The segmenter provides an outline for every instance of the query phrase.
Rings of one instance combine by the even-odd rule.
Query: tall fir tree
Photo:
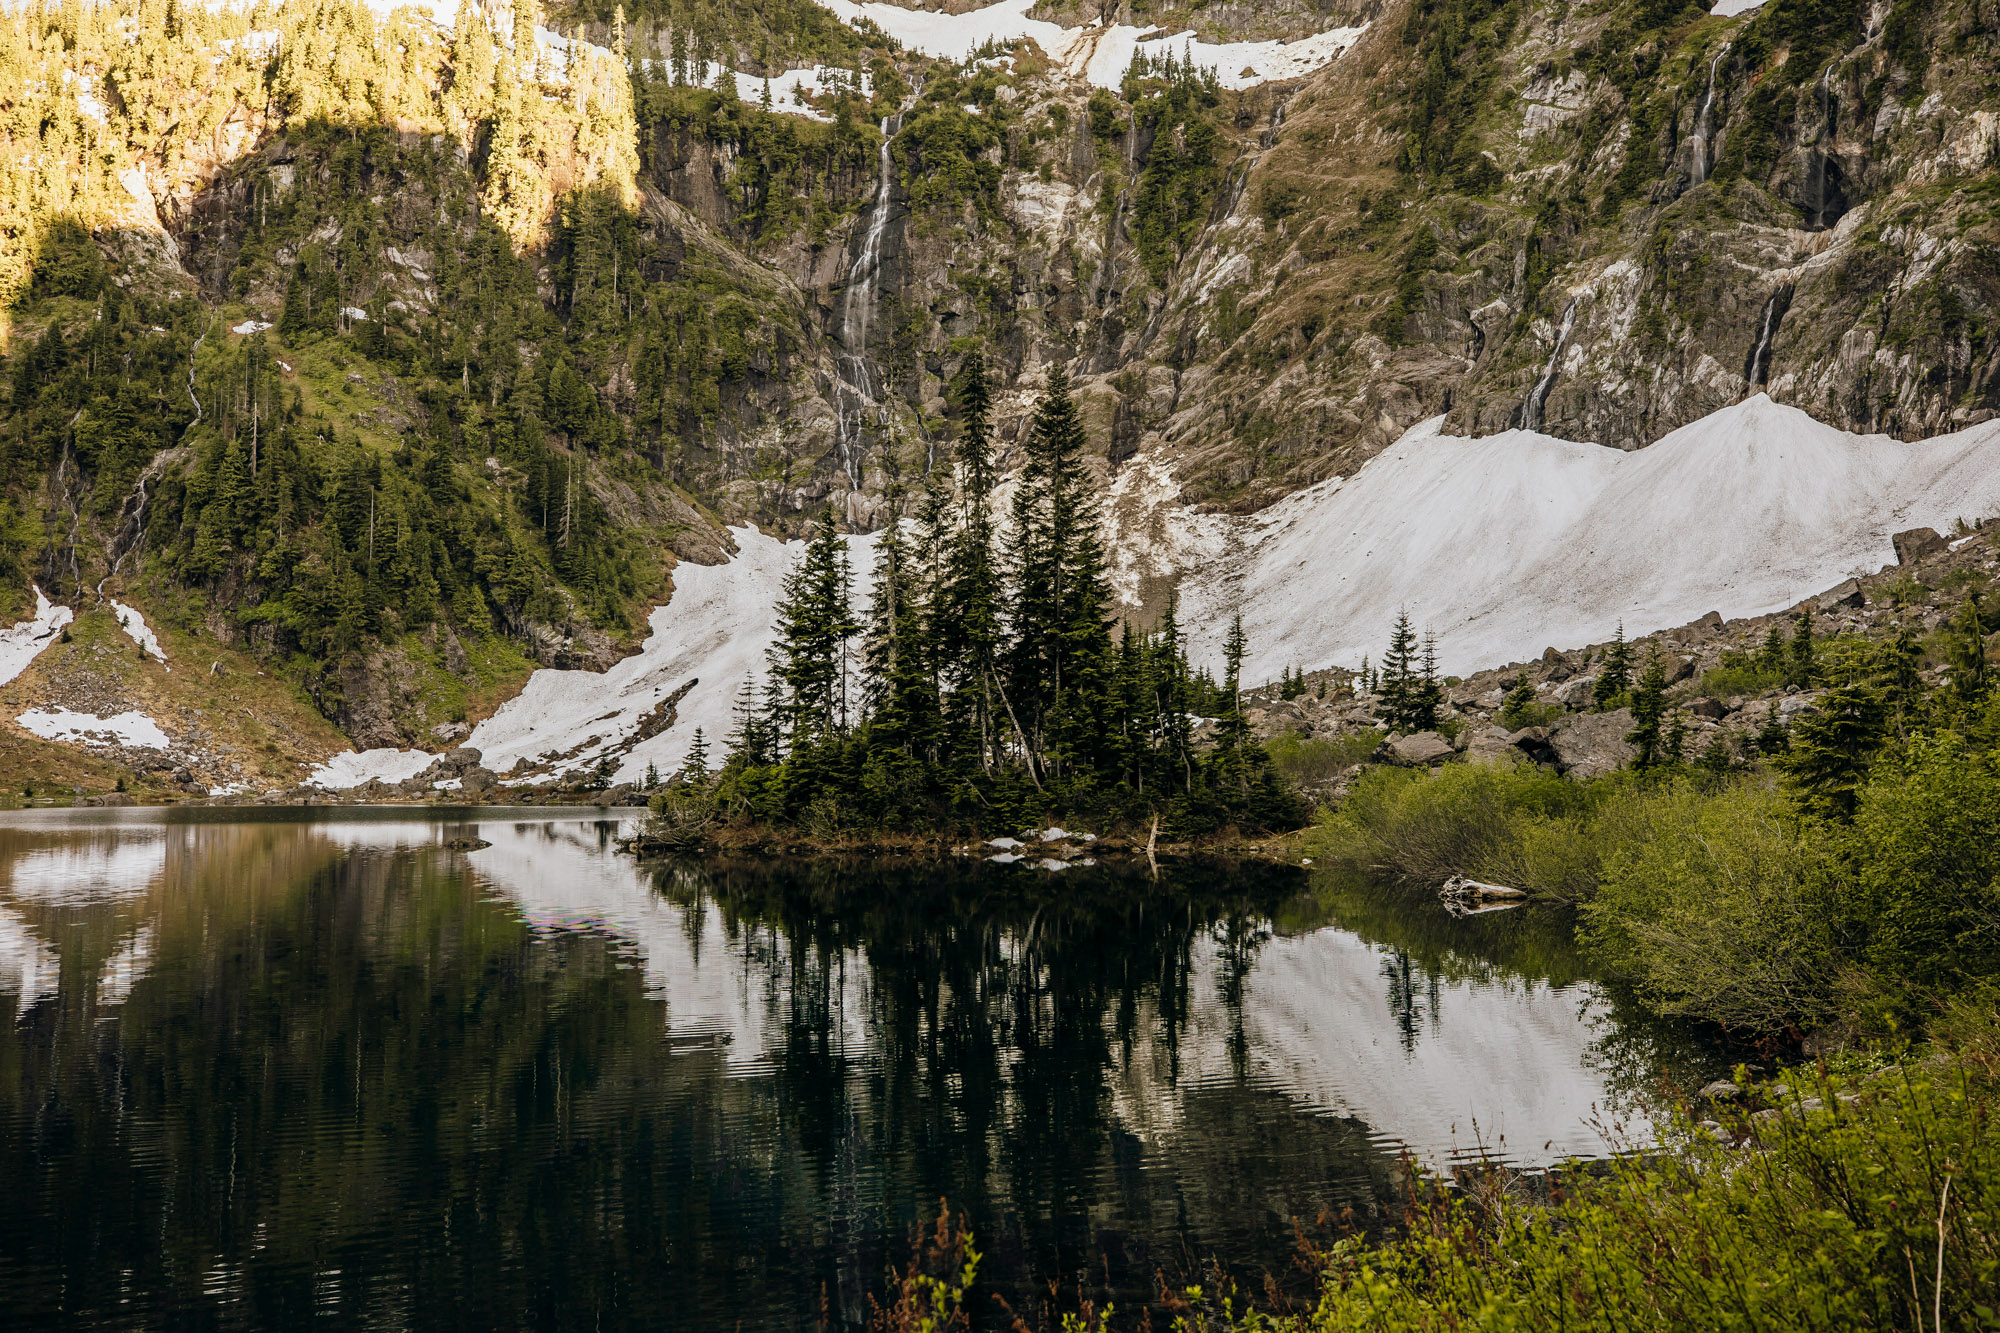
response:
[[[1053,369],[1033,422],[1024,471],[1015,498],[1009,548],[1013,579],[1008,689],[1023,732],[1022,740],[1045,772],[1073,776],[1093,768],[1102,754],[1101,716],[1111,644],[1107,614],[1110,598],[1094,485],[1084,463],[1086,438],[1070,393],[1067,372],[1059,365]]]
[[[1621,619],[1612,642],[1607,649],[1604,660],[1593,687],[1593,702],[1596,709],[1601,712],[1617,707],[1630,686],[1631,648],[1627,642]]]
[[[1631,766],[1642,771],[1657,767],[1665,760],[1661,727],[1666,711],[1666,682],[1664,664],[1657,650],[1649,651],[1645,668],[1638,683],[1631,692],[1631,709],[1635,724],[1625,739],[1638,751]]]

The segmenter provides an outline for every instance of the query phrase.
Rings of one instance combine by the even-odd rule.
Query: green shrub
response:
[[[1672,1151],[1619,1160],[1600,1175],[1565,1173],[1555,1206],[1537,1206],[1495,1179],[1471,1178],[1472,1188],[1423,1195],[1406,1234],[1382,1246],[1347,1239],[1323,1253],[1318,1304],[1309,1314],[1270,1321],[1256,1315],[1224,1326],[1323,1333],[1339,1330],[1616,1330],[1703,1333],[1709,1330],[1968,1329],[1995,1327],[1991,1295],[2000,1279],[2000,1136],[1992,1132],[1994,1028],[1989,995],[1985,1015],[1960,1007],[1963,1040],[1948,1058],[1854,1078],[1805,1069],[1788,1071],[1783,1114],[1752,1122],[1759,1148],[1747,1153],[1721,1147],[1685,1124]]]
[[[1610,785],[1578,784],[1528,766],[1504,769],[1480,765],[1452,764],[1434,771],[1378,768],[1363,775],[1338,811],[1323,819],[1316,844],[1321,854],[1411,881],[1436,883],[1457,873],[1484,879],[1502,879],[1522,869],[1521,844],[1532,824],[1580,816]],[[1547,852],[1543,864],[1558,864],[1558,858]]]
[[[1344,733],[1329,739],[1303,739],[1296,735],[1283,735],[1266,742],[1265,749],[1280,776],[1296,786],[1309,787],[1329,780],[1368,757],[1382,739],[1379,732]]]
[[[1654,1007],[1667,1014],[1695,1015],[1760,1032],[1780,1031],[1795,1023],[1818,1024],[1835,1016],[1840,961],[1841,892],[1827,841],[1818,826],[1801,821],[1783,795],[1767,787],[1742,784],[1714,794],[1686,785],[1658,791],[1617,835],[1604,855],[1598,891],[1583,909],[1589,941],[1606,959],[1629,975]]]

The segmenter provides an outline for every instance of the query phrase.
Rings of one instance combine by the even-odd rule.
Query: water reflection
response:
[[[1523,1163],[1600,1150],[1621,1027],[1547,923],[1445,922],[1437,908],[1225,866],[1135,885],[1109,870],[1039,880],[976,864],[913,871],[727,862],[638,866],[615,853],[616,818],[489,810],[454,823],[377,811],[262,815],[95,812],[0,823],[0,1014],[0,1271],[0,1300],[35,1324],[265,1326],[319,1317],[407,1326],[858,1327],[911,1223],[944,1195],[973,1216],[997,1286],[1020,1305],[1052,1279],[1112,1290],[1129,1310],[1154,1281],[1220,1259],[1249,1281],[1287,1266],[1295,1219],[1377,1216],[1401,1194],[1401,1150],[1443,1165],[1483,1140]],[[474,834],[492,845],[467,853],[443,845]]]

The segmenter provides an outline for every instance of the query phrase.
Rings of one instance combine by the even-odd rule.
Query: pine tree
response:
[[[1649,652],[1646,666],[1638,684],[1632,691],[1631,709],[1635,725],[1625,739],[1638,750],[1631,766],[1642,771],[1655,767],[1663,761],[1661,725],[1666,710],[1664,665],[1656,649]]]
[[[1971,706],[1983,700],[1991,688],[1990,671],[1985,652],[1983,621],[1976,594],[1969,595],[1953,618],[1945,640],[1945,652],[1949,673],[1949,687],[1952,698],[1962,705]]]
[[[1791,740],[1790,732],[1780,715],[1778,701],[1774,699],[1768,704],[1766,716],[1755,737],[1753,744],[1758,753],[1766,757],[1775,757],[1783,754],[1790,748]]]
[[[1423,639],[1420,677],[1417,696],[1418,712],[1415,718],[1419,730],[1435,730],[1444,703],[1443,690],[1437,671],[1434,633],[1427,627]]]
[[[817,520],[802,557],[785,579],[778,615],[778,640],[771,650],[773,673],[781,689],[781,717],[787,748],[792,754],[839,737],[847,725],[847,645],[858,629],[850,609],[850,576],[845,546],[837,533],[830,509]]]
[[[1788,645],[1784,670],[1786,683],[1802,689],[1810,686],[1816,677],[1816,652],[1812,610],[1809,604],[1800,610],[1795,625],[1793,637]]]
[[[708,745],[702,728],[698,726],[695,730],[690,742],[690,746],[680,771],[680,780],[685,784],[706,788],[710,775]]]
[[[1240,612],[1233,617],[1224,648],[1225,671],[1215,746],[1218,774],[1224,789],[1247,793],[1248,785],[1244,754],[1249,737],[1248,725],[1242,711],[1240,686],[1242,662],[1248,647]]]
[[[1532,715],[1530,711],[1536,703],[1536,690],[1525,674],[1521,672],[1516,678],[1503,701],[1500,713],[1502,723],[1512,729],[1518,729],[1527,724],[1527,719]]]
[[[989,432],[990,398],[982,353],[976,348],[969,353],[959,376],[958,398],[963,428],[957,448],[961,504],[955,535],[946,558],[945,587],[938,601],[940,614],[936,637],[943,662],[952,718],[969,737],[980,769],[990,772],[997,760],[1003,710],[995,695],[999,685],[1002,591],[991,506],[996,478]]]
[[[1817,709],[1803,716],[1794,728],[1789,749],[1780,763],[1803,810],[1821,817],[1842,822],[1851,821],[1873,756],[1881,741],[1884,712],[1880,698],[1865,686],[1849,682],[1822,695]]]
[[[1408,612],[1400,610],[1392,632],[1392,638],[1379,672],[1377,690],[1382,718],[1392,731],[1407,734],[1424,729],[1418,724],[1422,715],[1421,686],[1417,663],[1418,643]]]
[[[1787,655],[1786,646],[1779,623],[1773,620],[1767,627],[1766,633],[1754,658],[1754,665],[1759,672],[1774,677],[1782,677],[1786,671]]]
[[[1112,650],[1106,613],[1110,598],[1093,483],[1084,466],[1085,435],[1070,394],[1067,372],[1057,365],[1035,413],[1023,474],[1015,499],[1009,545],[1014,597],[1008,686],[1027,748],[1054,773],[1094,766],[1103,736],[1099,720]]]
[[[1603,712],[1615,708],[1630,686],[1631,649],[1626,639],[1621,620],[1618,624],[1614,639],[1608,649],[1593,688],[1593,703],[1597,711]]]
[[[1881,684],[1884,703],[1900,734],[1908,734],[1910,722],[1922,700],[1923,688],[1920,670],[1923,653],[1913,630],[1906,624],[1899,626],[1894,638],[1883,648],[1881,662]]]

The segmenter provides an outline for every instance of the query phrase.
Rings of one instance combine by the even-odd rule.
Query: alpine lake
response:
[[[1703,1037],[1646,1020],[1592,978],[1564,913],[1536,905],[1454,919],[1433,895],[1267,864],[1081,865],[1059,874],[984,862],[638,861],[617,847],[642,813],[599,809],[235,808],[24,810],[0,814],[0,1316],[12,1328],[259,1328],[808,1330],[864,1328],[942,1200],[970,1225],[981,1255],[975,1327],[1038,1326],[1084,1297],[1130,1316],[1166,1289],[1230,1284],[1264,1302],[1306,1290],[1300,1246],[1386,1226],[1417,1181],[1493,1164],[1526,1172],[1648,1147],[1667,1091],[1719,1074],[1727,1057]]]

